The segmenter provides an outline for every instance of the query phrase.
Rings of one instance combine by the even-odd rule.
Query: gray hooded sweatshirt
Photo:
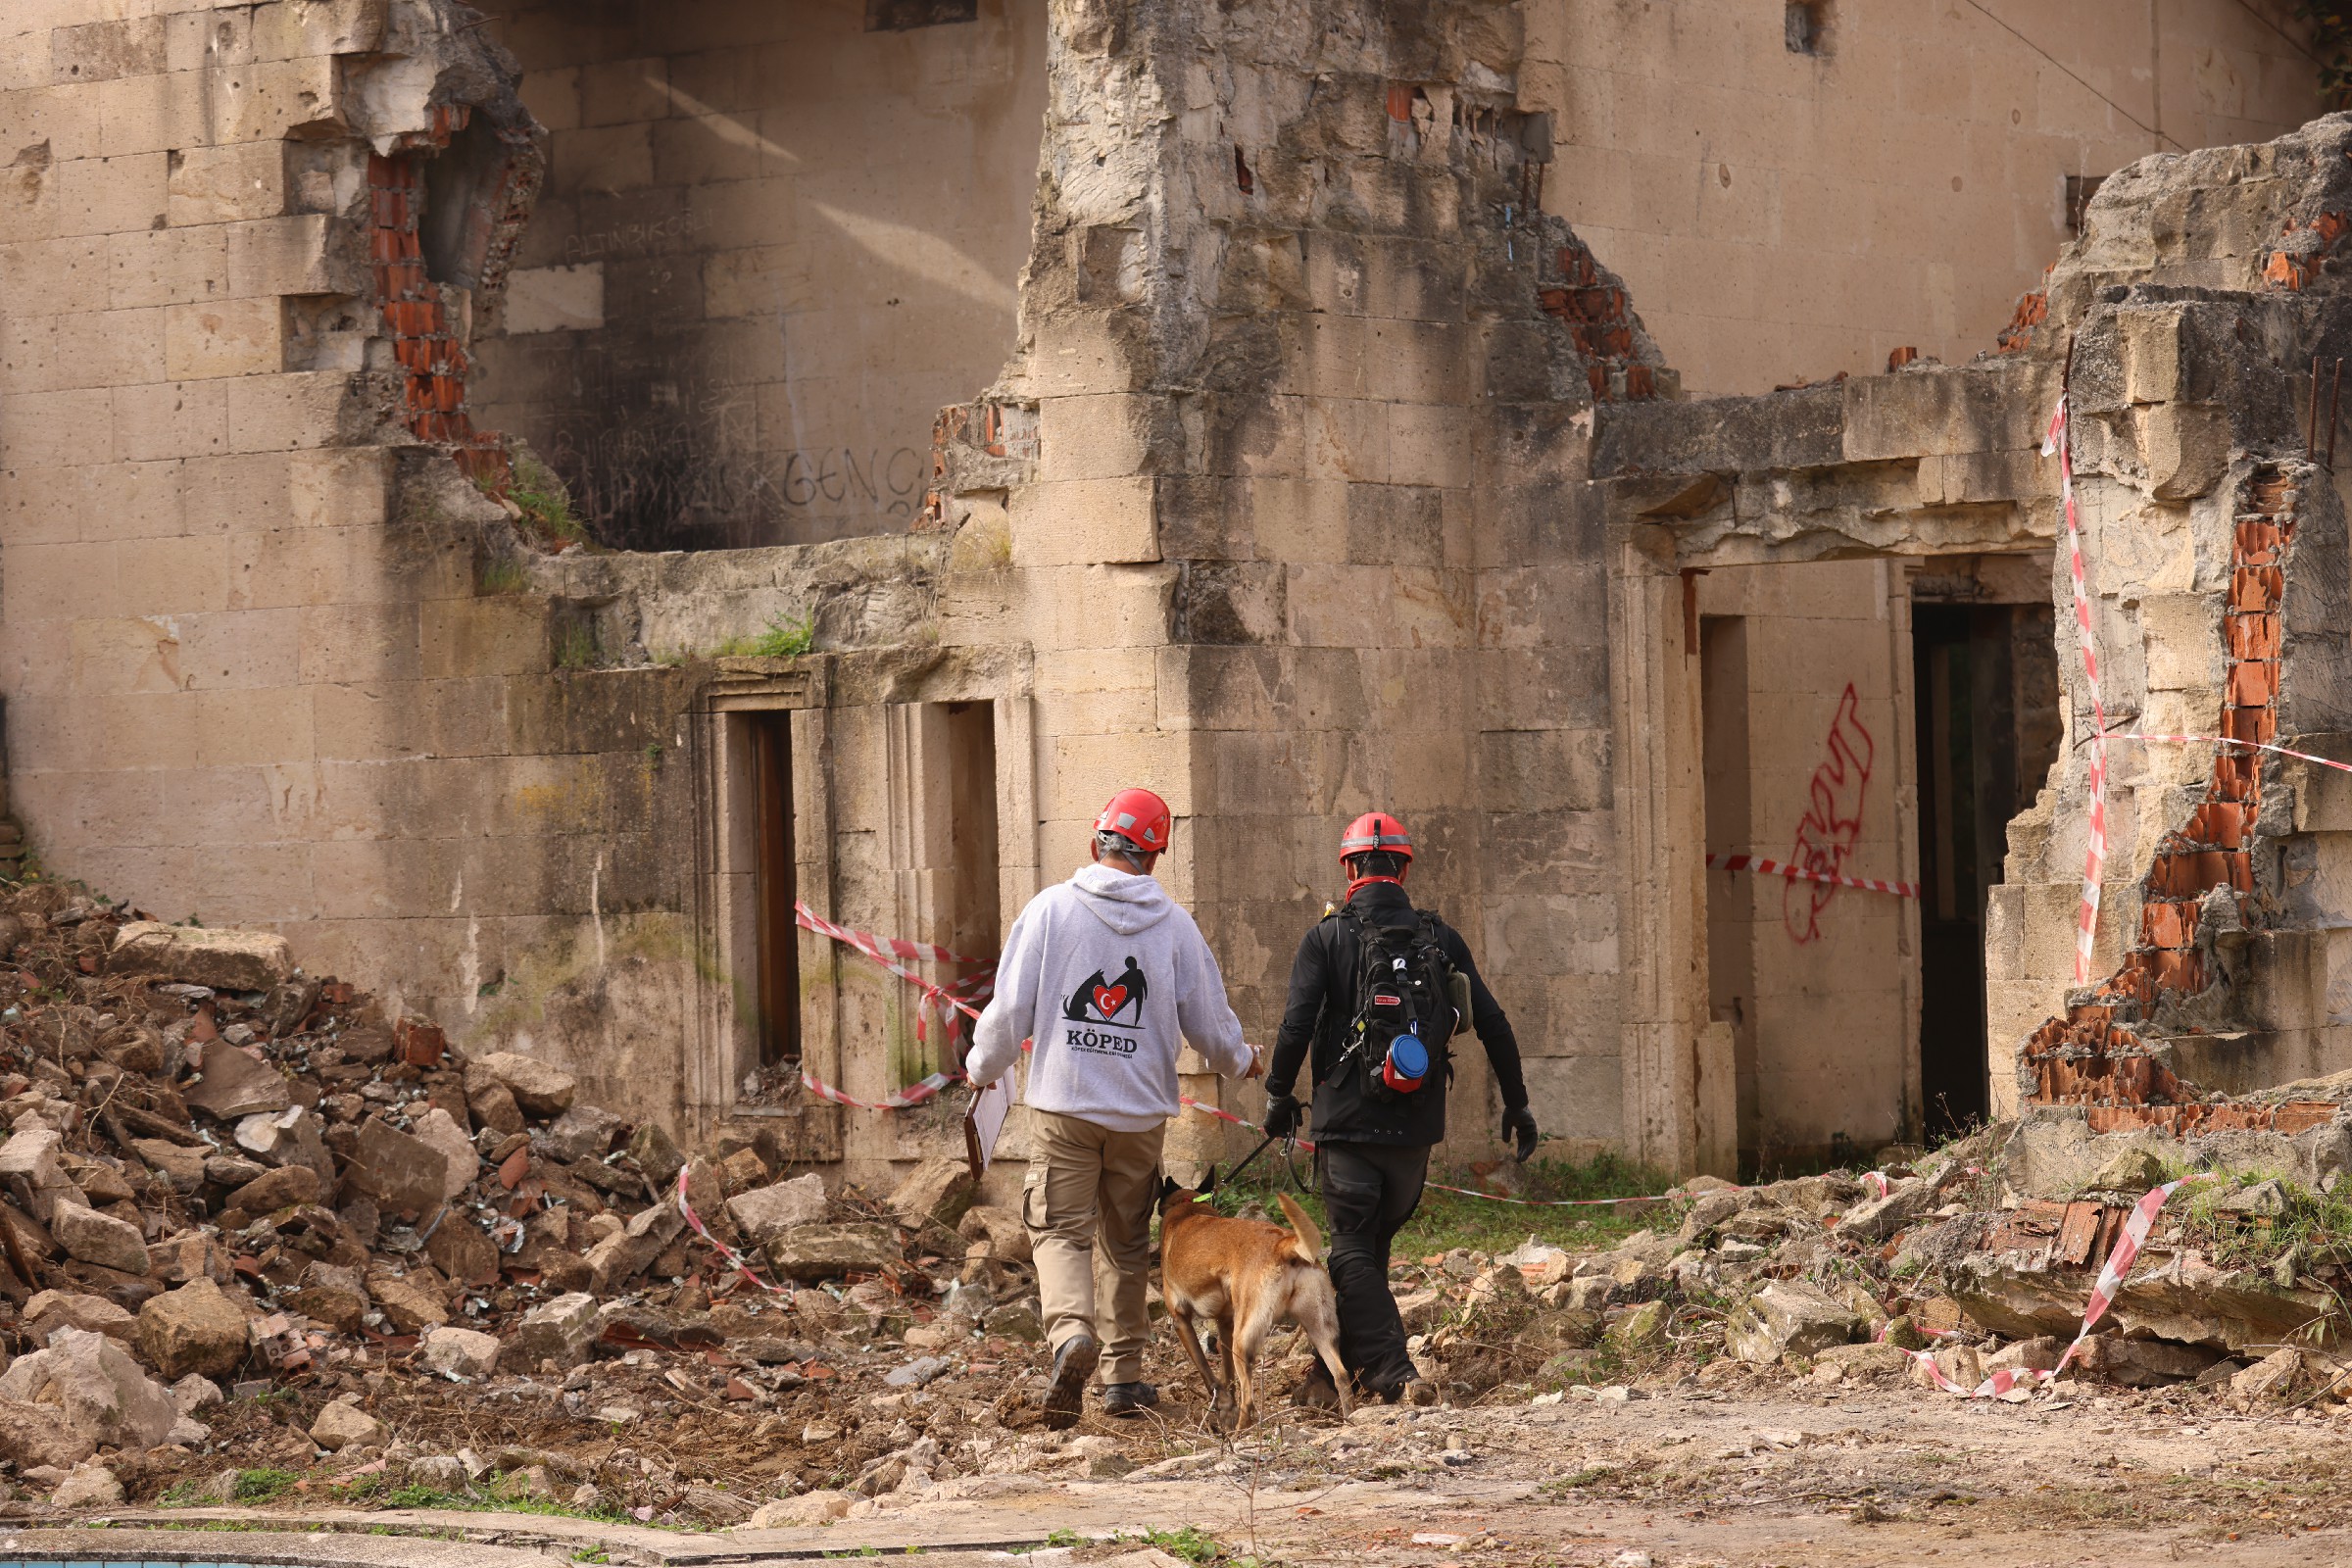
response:
[[[1179,1110],[1177,1060],[1182,1036],[1218,1072],[1232,1077],[1246,1071],[1252,1055],[1226,997],[1219,969],[1192,916],[1152,878],[1094,864],[1035,897],[1014,922],[1000,960],[994,996],[976,1024],[966,1070],[976,1084],[994,1083],[1019,1059],[1023,1039],[1035,1041],[1024,1102],[1034,1107],[1078,1117],[1117,1131],[1144,1131]]]

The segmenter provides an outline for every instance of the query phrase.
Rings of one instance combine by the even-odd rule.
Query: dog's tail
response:
[[[1306,1259],[1311,1262],[1321,1262],[1324,1239],[1306,1211],[1287,1193],[1277,1192],[1276,1198],[1298,1241],[1304,1250]]]

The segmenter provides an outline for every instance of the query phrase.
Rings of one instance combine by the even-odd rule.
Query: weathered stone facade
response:
[[[1714,243],[1601,191],[1592,172],[1645,168],[1575,84],[1632,78],[1630,26],[1552,5],[994,4],[922,27],[888,4],[570,9],[343,0],[99,15],[85,0],[43,0],[9,38],[0,89],[0,530],[12,802],[46,866],[172,917],[277,926],[314,970],[350,974],[453,1033],[561,1059],[592,1098],[691,1126],[755,1116],[794,1157],[872,1163],[934,1148],[953,1111],[849,1111],[794,1093],[790,1064],[870,1101],[953,1063],[954,1043],[905,983],[789,913],[988,956],[1024,899],[1083,858],[1091,814],[1118,784],[1157,787],[1183,819],[1162,876],[1200,914],[1252,1038],[1270,1037],[1297,937],[1337,888],[1338,826],[1377,803],[1415,828],[1415,889],[1466,931],[1520,1031],[1540,1120],[1564,1153],[1615,1149],[1681,1170],[1798,1161],[1915,1136],[1934,1111],[1919,1014],[1938,1006],[1917,902],[1705,871],[1709,851],[1783,855],[1937,886],[1918,803],[1950,771],[1914,728],[1915,607],[1963,603],[2070,626],[2053,466],[2034,452],[2074,350],[2078,457],[2115,715],[2146,729],[2335,732],[2341,514],[2293,442],[2344,210],[2318,170],[2343,130],[2139,164],[2109,181],[2004,355],[1949,368],[1907,352],[2034,280],[2043,253],[1940,297],[1888,374],[1692,403],[1609,253],[1556,215],[1591,208],[1693,321],[1790,314],[1704,300],[1682,270]],[[2180,1078],[2231,1088],[2332,1065],[2327,783],[2117,742],[2106,946]],[[1985,1046],[1997,1102],[2028,1034],[2079,1060],[2089,1001],[2066,997],[2086,715],[2065,702],[2061,758],[1989,897]],[[525,436],[612,544],[693,550],[558,548],[512,437]],[[1755,63],[1830,90],[1902,28],[1855,4],[1840,57]],[[2245,864],[2237,940],[2195,857],[2239,855],[2249,814],[2283,858]],[[1474,1051],[1462,1058],[1453,1153],[1488,1153],[1494,1095]],[[2064,107],[2037,112],[2035,146],[2142,150]],[[1750,167],[1706,154],[1699,229],[1733,220]],[[2303,118],[2308,82],[2220,118],[2277,128]],[[1992,64],[1967,124],[2021,123]],[[2032,796],[2047,738],[2021,719],[2012,787]],[[2020,711],[2052,701],[2047,657],[2016,661]],[[2047,203],[2040,166],[1970,200]],[[1710,361],[1711,385],[1749,379],[1754,341]],[[2218,3],[2199,35],[2225,58],[2241,23]],[[1869,299],[1871,364],[1903,307]],[[1193,1076],[1192,1093],[1248,1111],[1253,1093]],[[805,614],[812,652],[759,652]],[[1885,242],[1919,267],[1917,223]],[[1906,134],[1946,113],[1913,96]],[[1194,1156],[1223,1130],[1189,1117]]]

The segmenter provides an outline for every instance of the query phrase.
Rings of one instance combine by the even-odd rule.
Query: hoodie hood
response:
[[[1152,876],[1123,872],[1096,862],[1080,869],[1069,881],[1086,908],[1118,936],[1132,936],[1163,920],[1174,906],[1163,887]]]

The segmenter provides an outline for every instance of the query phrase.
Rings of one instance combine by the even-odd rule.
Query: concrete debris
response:
[[[144,1276],[151,1263],[140,1226],[63,1199],[56,1203],[49,1223],[52,1234],[71,1259],[129,1275]]]
[[[953,1229],[971,1202],[977,1186],[965,1158],[958,1156],[935,1156],[921,1161],[890,1196],[886,1205],[901,1223],[914,1229],[931,1222]]]
[[[93,1463],[85,1463],[76,1466],[67,1478],[57,1486],[50,1498],[52,1506],[62,1511],[118,1506],[124,1501],[123,1486],[110,1467]]]
[[[901,1248],[887,1227],[872,1223],[804,1225],[783,1232],[768,1242],[766,1259],[778,1275],[800,1280],[819,1280],[855,1272],[879,1272],[900,1256]]]
[[[382,1424],[359,1407],[356,1396],[329,1402],[309,1427],[309,1435],[319,1447],[329,1452],[336,1452],[345,1448],[380,1445],[384,1435]]]
[[[295,967],[286,939],[270,932],[172,925],[150,921],[125,922],[116,932],[106,959],[107,972],[210,988],[217,992],[267,992],[284,982]]]
[[[529,1116],[557,1118],[571,1107],[577,1086],[573,1075],[522,1054],[496,1051],[474,1059],[466,1068],[464,1081],[468,1095],[492,1085],[504,1087],[521,1111]]]
[[[433,1328],[421,1340],[421,1359],[429,1369],[444,1376],[466,1378],[488,1377],[497,1367],[501,1352],[501,1343],[495,1335],[446,1325]]]
[[[1733,1310],[1726,1324],[1726,1348],[1737,1360],[1768,1365],[1789,1354],[1804,1355],[1850,1341],[1860,1326],[1860,1318],[1849,1305],[1821,1290],[1800,1282],[1773,1282]]]
[[[743,1234],[756,1245],[763,1245],[790,1229],[824,1222],[829,1210],[829,1200],[821,1177],[813,1172],[785,1181],[743,1192],[726,1200],[725,1212]]]
[[[139,1309],[136,1338],[143,1356],[165,1377],[176,1380],[192,1375],[222,1376],[233,1372],[245,1361],[249,1348],[248,1315],[244,1307],[207,1276],[149,1298]]]
[[[86,1444],[82,1457],[102,1446],[144,1448],[163,1443],[180,1417],[169,1392],[147,1375],[117,1342],[102,1335],[67,1328],[55,1331],[47,1348],[17,1359],[0,1377],[0,1400],[56,1407],[77,1440]]]

